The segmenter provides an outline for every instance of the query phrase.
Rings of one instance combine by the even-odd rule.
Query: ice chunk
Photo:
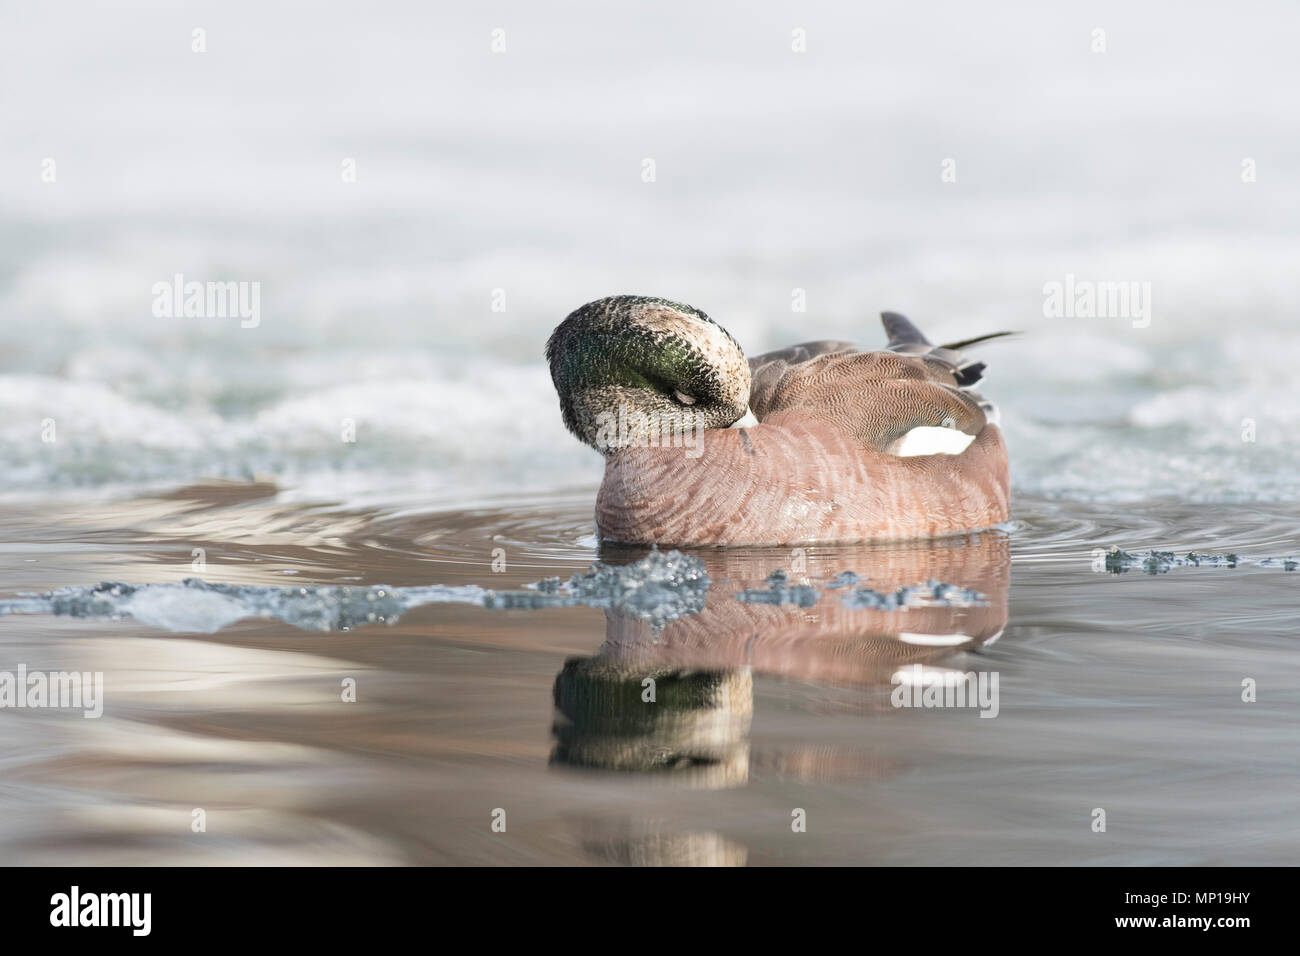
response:
[[[759,589],[748,589],[735,594],[735,599],[744,603],[756,603],[777,605],[790,604],[805,608],[814,606],[820,598],[820,593],[817,588],[807,585],[789,585],[788,576],[783,570],[776,570],[766,578],[767,587]]]
[[[0,602],[0,614],[49,614],[82,618],[133,618],[148,625],[179,632],[211,633],[244,618],[275,618],[302,629],[322,631],[348,629],[360,624],[390,622],[411,608],[432,603],[461,603],[482,604],[486,591],[476,586],[451,587],[438,585],[406,588],[335,586],[269,587],[220,584],[189,578],[180,583],[133,585],[110,581],[91,587],[68,587],[50,593]]]
[[[975,590],[938,581],[930,580],[921,584],[900,587],[893,592],[881,592],[868,588],[855,588],[841,597],[841,604],[852,610],[868,609],[879,610],[894,610],[912,607],[962,607],[987,606],[988,602],[985,595]]]
[[[92,587],[70,587],[51,592],[0,601],[0,614],[49,614],[82,618],[132,618],[148,625],[179,632],[211,633],[244,618],[275,618],[302,629],[319,631],[344,630],[369,623],[392,623],[412,608],[439,603],[471,604],[489,608],[539,608],[555,606],[586,606],[606,608],[659,625],[703,609],[710,583],[701,561],[676,551],[661,553],[656,550],[640,561],[623,567],[595,563],[589,571],[573,575],[566,584],[550,578],[521,591],[493,591],[473,585],[458,586],[434,585],[395,588],[384,586],[311,586],[277,587],[221,584],[190,578],[178,583],[134,585],[108,581]]]
[[[837,589],[843,587],[854,587],[858,585],[863,578],[856,573],[850,570],[846,570],[836,575],[828,582],[827,587],[831,589]]]
[[[589,571],[575,574],[562,586],[554,578],[539,582],[532,590],[513,592],[490,592],[484,603],[485,607],[532,608],[555,606],[585,606],[607,608],[623,615],[648,621],[657,628],[676,618],[696,613],[704,608],[711,581],[700,560],[677,551],[661,552],[655,549],[639,561],[626,565],[593,564]]]
[[[1288,571],[1296,570],[1300,565],[1294,558],[1269,557],[1257,560],[1253,560],[1234,553],[1216,554],[1191,551],[1182,556],[1170,551],[1153,550],[1130,552],[1112,546],[1104,555],[1104,567],[1106,571],[1116,574],[1126,573],[1131,570],[1140,570],[1151,575],[1164,574],[1177,567],[1202,567],[1233,568],[1254,563],[1261,567],[1279,567]]]

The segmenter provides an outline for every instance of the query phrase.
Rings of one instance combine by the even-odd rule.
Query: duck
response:
[[[725,327],[695,307],[655,296],[615,295],[589,302],[569,314],[553,331],[544,349],[565,426],[574,436],[604,456],[605,468],[595,507],[597,534],[603,541],[682,547],[781,546],[936,538],[988,530],[1009,519],[1009,463],[996,406],[971,388],[982,380],[987,365],[966,356],[964,348],[1012,333],[997,332],[936,346],[907,318],[893,311],[880,315],[888,342],[883,349],[863,349],[845,340],[810,341],[749,358]]]

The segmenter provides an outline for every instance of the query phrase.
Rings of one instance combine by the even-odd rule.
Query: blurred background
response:
[[[1296,267],[1300,260],[1300,61],[1295,56],[1300,10],[1295,4],[966,3],[551,3],[425,4],[155,3],[3,6],[0,15],[0,493],[8,496],[109,494],[207,477],[269,477],[303,498],[469,503],[497,495],[595,485],[602,462],[563,431],[541,349],[551,329],[582,302],[620,292],[664,295],[705,309],[751,352],[823,336],[883,345],[877,312],[902,310],[938,340],[1012,327],[1025,336],[988,347],[988,395],[1002,405],[1017,492],[1093,500],[1277,501],[1293,496],[1298,463]],[[260,323],[245,329],[237,318],[155,316],[153,286],[174,277],[260,284]],[[1151,321],[1045,316],[1044,285],[1065,279],[1151,283]],[[344,420],[355,422],[356,442],[341,440]]]

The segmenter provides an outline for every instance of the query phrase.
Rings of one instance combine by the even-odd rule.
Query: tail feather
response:
[[[985,362],[971,359],[962,354],[961,350],[970,346],[1017,333],[1008,331],[990,333],[936,346],[909,319],[896,312],[883,312],[880,317],[889,341],[886,348],[893,351],[910,354],[919,354],[942,361],[951,366],[958,385],[964,388],[971,387],[981,380],[987,367]]]
[[[895,345],[923,345],[928,346],[932,344],[920,330],[908,319],[899,313],[891,312],[882,312],[881,317],[885,332],[889,337],[890,349]]]
[[[986,334],[950,343],[947,343],[938,347],[953,350],[957,350],[990,340],[1002,337],[1019,334],[1017,331],[1002,331]]]
[[[958,386],[964,388],[972,386],[980,381],[987,366],[982,360],[958,367],[955,376]]]

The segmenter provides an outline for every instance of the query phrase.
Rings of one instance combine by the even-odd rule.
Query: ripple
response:
[[[1010,529],[1014,562],[1023,564],[1091,562],[1099,549],[1106,552],[1113,546],[1129,552],[1152,551],[1238,553],[1243,564],[1283,558],[1300,550],[1300,514],[1286,506],[1225,506],[1213,509],[1163,502],[1121,506],[1092,504],[1033,497],[1013,498],[1014,520]]]

